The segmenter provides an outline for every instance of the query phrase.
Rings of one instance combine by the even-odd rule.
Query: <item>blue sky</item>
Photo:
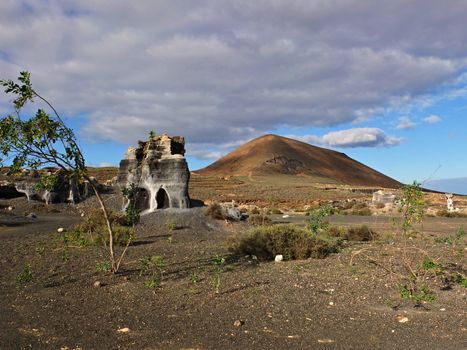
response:
[[[93,165],[117,164],[127,147],[146,137],[150,130],[186,136],[188,157],[191,170],[205,166],[242,143],[266,133],[295,137],[309,143],[338,150],[355,159],[403,182],[422,181],[432,176],[437,179],[467,178],[466,146],[467,56],[467,4],[460,0],[396,0],[389,2],[346,0],[313,1],[297,0],[216,1],[206,0],[198,2],[141,0],[136,3],[120,0],[114,0],[111,7],[105,1],[77,0],[1,0],[0,5],[0,78],[15,78],[21,70],[30,70],[35,88],[54,104],[78,134],[89,163]],[[10,113],[8,97],[0,94],[0,114]]]

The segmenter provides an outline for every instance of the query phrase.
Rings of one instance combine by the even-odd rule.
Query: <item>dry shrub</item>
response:
[[[445,209],[444,209],[437,211],[436,216],[440,217],[455,218],[466,218],[467,216],[467,214],[462,213],[458,212],[450,212]]]
[[[272,221],[269,217],[261,215],[253,215],[248,218],[248,222],[252,225],[256,226],[263,225],[269,225],[273,222]]]
[[[222,208],[219,203],[212,203],[212,204],[208,206],[205,212],[205,215],[212,218],[212,219],[221,220],[225,219],[225,216]]]
[[[324,258],[332,253],[338,252],[339,248],[339,240],[329,237],[316,236],[304,228],[294,225],[289,224],[287,225],[279,225],[261,226],[254,228],[247,232],[231,237],[228,245],[230,251],[240,255],[254,255],[261,260],[273,260],[277,254],[282,254],[287,259]]]
[[[370,216],[372,215],[372,211],[368,208],[365,208],[361,209],[355,209],[351,210],[349,214],[351,215],[360,216]]]
[[[374,231],[365,225],[361,225],[363,226],[346,228],[332,226],[324,233],[332,237],[344,239],[349,241],[364,242],[370,241],[374,240],[378,238],[378,233]]]
[[[80,224],[75,229],[85,235],[88,240],[95,243],[108,245],[109,238],[106,223],[101,209],[94,209],[87,213]],[[112,226],[114,235],[113,237],[114,243],[121,246],[125,246],[127,244],[128,240],[133,238],[133,227],[125,226],[126,220],[123,214],[112,211],[108,211],[109,220]]]
[[[375,240],[378,236],[378,234],[367,226],[363,225],[364,226],[356,227],[352,227],[348,229],[345,238],[346,239],[350,241],[362,241],[362,242]]]
[[[254,208],[250,211],[251,216],[252,215],[256,215],[260,214],[260,212],[258,208],[256,207]]]

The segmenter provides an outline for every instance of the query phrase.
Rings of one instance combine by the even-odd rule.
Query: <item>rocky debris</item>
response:
[[[119,333],[129,333],[130,331],[131,330],[127,327],[123,327],[125,328],[121,328],[116,331]]]
[[[190,201],[188,193],[188,185],[190,174],[187,163],[184,156],[185,152],[185,141],[183,137],[177,136],[171,137],[164,135],[152,137],[148,142],[139,141],[137,148],[129,148],[120,164],[118,176],[118,185],[122,188],[128,188],[132,183],[137,187],[136,200],[136,208],[145,213],[153,212],[158,209],[169,208],[179,208],[184,209],[190,207]],[[126,202],[124,208],[129,204]]]
[[[282,262],[284,258],[283,259],[283,255],[276,255],[275,258],[275,262]]]
[[[404,315],[398,315],[396,318],[396,320],[400,323],[405,323],[409,322],[409,318]]]
[[[61,227],[57,229],[58,234],[59,233],[63,233],[64,232],[64,228]]]
[[[100,281],[96,281],[93,283],[93,287],[98,288],[102,286],[102,283]]]
[[[224,217],[229,220],[238,221],[245,220],[248,218],[248,214],[242,212],[240,208],[234,201],[231,202],[226,202],[218,203],[221,207],[223,214]]]
[[[28,218],[34,219],[37,218],[37,215],[34,213],[30,213],[25,216]]]
[[[243,326],[245,322],[241,320],[235,320],[233,324],[235,327],[239,327]]]

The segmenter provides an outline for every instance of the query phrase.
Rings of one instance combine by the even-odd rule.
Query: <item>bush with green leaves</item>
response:
[[[396,199],[396,203],[400,205],[400,211],[402,214],[403,221],[402,224],[402,231],[405,236],[410,231],[414,230],[414,224],[421,223],[423,219],[424,213],[424,207],[425,203],[424,196],[421,186],[421,184],[414,181],[412,185],[406,185],[402,187],[400,196]]]
[[[228,244],[231,252],[240,255],[254,255],[261,260],[272,260],[279,254],[286,256],[290,259],[323,258],[331,254],[339,251],[341,240],[337,238],[312,234],[309,230],[292,224],[282,225],[260,226],[256,227],[246,232],[230,237]]]
[[[213,258],[212,262],[214,266],[213,286],[216,294],[219,294],[221,285],[221,276],[225,262],[225,258],[219,255],[217,255]]]
[[[329,223],[324,219],[334,214],[335,212],[334,208],[330,204],[326,204],[315,209],[309,212],[308,225],[312,233],[318,234],[320,230],[325,230],[329,227]]]
[[[16,81],[10,80],[0,80],[0,84],[5,88],[5,93],[14,95],[13,104],[14,112],[0,119],[0,166],[9,161],[10,173],[19,173],[24,169],[37,170],[44,167],[54,167],[65,173],[70,180],[78,184],[84,180],[88,181],[99,203],[106,224],[107,240],[107,249],[113,272],[117,273],[126,250],[121,253],[119,258],[116,254],[113,241],[114,235],[113,229],[107,214],[107,209],[94,181],[89,177],[83,154],[78,144],[77,139],[72,129],[67,127],[57,111],[48,100],[37,93],[32,86],[29,72],[23,70]],[[26,104],[36,99],[41,100],[51,110],[52,114],[47,113],[44,109],[38,109],[33,116],[28,118],[21,114]],[[40,186],[50,190],[55,182],[54,178],[58,174],[51,174],[41,180]]]
[[[25,263],[23,267],[23,269],[16,277],[16,279],[17,283],[22,284],[24,284],[32,281],[33,277],[33,275],[32,268],[30,263]]]
[[[159,286],[162,280],[163,274],[163,269],[166,265],[165,259],[161,256],[157,255],[151,255],[153,256],[148,256],[144,258],[140,259],[140,276],[147,276],[144,283],[146,287],[151,288],[155,288]]]

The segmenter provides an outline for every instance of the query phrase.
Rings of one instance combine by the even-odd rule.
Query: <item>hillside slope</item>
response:
[[[375,186],[394,188],[401,186],[399,182],[356,161],[344,154],[288,138],[269,134],[255,139],[241,146],[207,167],[197,171],[197,174],[208,176],[248,176],[253,175],[257,176],[286,175],[306,175],[328,179],[333,182],[352,185]]]

